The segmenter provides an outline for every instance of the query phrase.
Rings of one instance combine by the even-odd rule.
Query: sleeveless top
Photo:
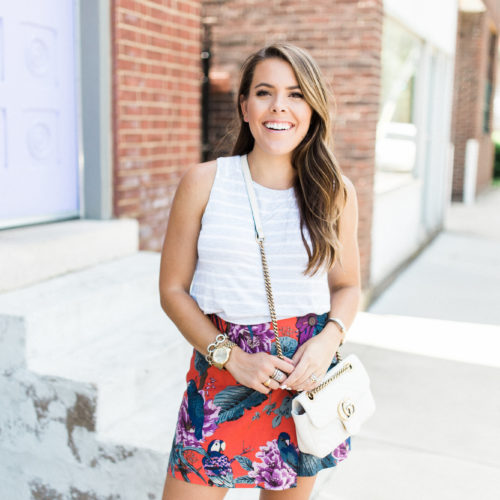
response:
[[[215,313],[227,322],[239,324],[255,324],[269,322],[270,318],[259,248],[256,240],[253,220],[240,163],[240,156],[218,158],[216,173],[209,199],[202,218],[198,244],[198,258],[190,293],[205,314]],[[299,211],[293,187],[285,190],[270,189],[253,182],[263,226],[265,238],[264,246],[269,267],[277,318],[282,319],[314,313],[321,314],[330,311],[330,295],[326,270],[321,270],[311,277],[304,274],[308,261],[307,253],[301,237]],[[309,241],[308,229],[304,229],[305,237]]]

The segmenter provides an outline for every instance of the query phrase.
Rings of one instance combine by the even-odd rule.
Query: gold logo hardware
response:
[[[354,414],[355,410],[355,406],[353,402],[349,400],[344,400],[339,403],[338,408],[338,413],[340,417],[343,421],[348,419]]]

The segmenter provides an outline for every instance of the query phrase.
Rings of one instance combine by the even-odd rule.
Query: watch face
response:
[[[217,348],[216,348],[214,352],[213,353],[213,361],[219,364],[224,364],[229,358],[230,352],[230,348],[225,346]]]

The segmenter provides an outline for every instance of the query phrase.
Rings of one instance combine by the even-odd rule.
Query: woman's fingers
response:
[[[295,368],[295,364],[290,358],[286,358],[282,359],[276,356],[272,356],[274,367],[286,373],[287,374],[291,373]]]
[[[226,367],[238,382],[244,385],[264,394],[268,394],[272,390],[279,389],[281,384],[278,380],[282,382],[293,371],[295,367],[293,363],[289,358],[281,359],[266,353],[260,353],[250,354],[238,349],[235,352],[235,356],[232,355]]]
[[[321,384],[324,375],[318,376],[313,372],[306,380],[305,382],[301,383],[299,382],[297,385],[297,390],[306,391],[310,391],[312,390]],[[313,380],[312,376],[314,376],[316,380]]]
[[[321,381],[323,374],[323,370],[316,364],[302,357],[301,360],[287,379],[283,381],[283,385],[294,390],[310,390],[318,385]]]
[[[266,393],[271,392],[269,391],[274,390],[278,389],[280,384],[274,380],[270,377],[268,377],[268,379],[261,384],[266,388],[267,392]]]
[[[307,365],[304,363],[300,362],[291,373],[289,377],[283,381],[283,386],[293,389],[297,388],[301,380],[306,379],[306,373]]]

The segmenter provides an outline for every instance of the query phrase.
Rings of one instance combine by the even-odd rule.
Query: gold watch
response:
[[[211,352],[211,357],[212,365],[220,369],[223,369],[228,361],[229,360],[232,349],[236,344],[228,339],[216,346],[216,348]]]

